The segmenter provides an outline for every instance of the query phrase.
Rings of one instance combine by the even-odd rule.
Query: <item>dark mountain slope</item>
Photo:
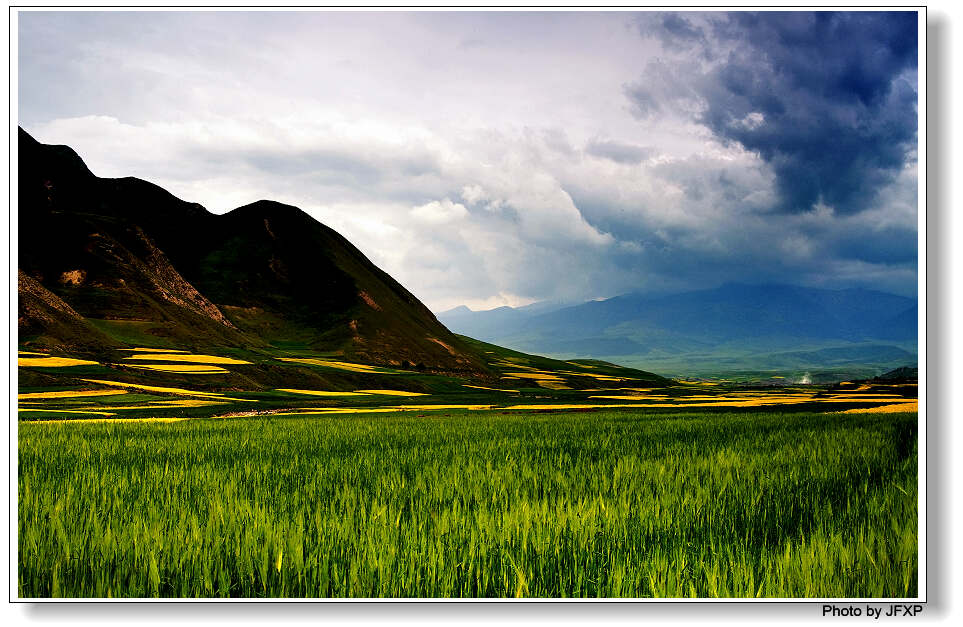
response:
[[[300,348],[335,352],[345,357],[376,364],[421,365],[431,370],[485,372],[484,362],[467,345],[441,325],[425,306],[342,237],[296,208],[263,200],[222,215],[211,214],[199,205],[182,201],[156,185],[133,178],[101,179],[93,175],[71,148],[39,144],[21,129],[19,136],[19,266],[24,274],[79,315],[87,329],[92,324],[105,332],[82,338],[79,326],[50,326],[42,316],[25,316],[25,337],[41,344],[105,350],[122,338],[155,338],[164,345],[196,349],[215,346]]]

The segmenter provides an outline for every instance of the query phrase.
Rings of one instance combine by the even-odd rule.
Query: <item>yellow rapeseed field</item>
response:
[[[18,357],[18,367],[65,367],[85,365],[98,365],[98,362],[80,359],[61,357]]]
[[[152,353],[138,354],[125,358],[131,360],[167,361],[176,362],[186,362],[204,364],[251,364],[251,362],[239,359],[207,355],[163,353]]]
[[[389,374],[395,374],[395,373],[370,365],[328,360],[312,358],[278,358],[279,360],[310,365],[315,365],[355,372]]]
[[[121,389],[109,389],[107,390],[72,390],[48,392],[39,392],[18,394],[18,400],[68,398],[102,396],[126,394],[128,391]]]
[[[56,413],[81,414],[91,414],[107,416],[114,416],[115,412],[109,412],[96,410],[80,409],[73,409],[69,410],[65,409],[30,408],[18,408],[18,412],[33,412]]]
[[[195,364],[169,365],[155,364],[123,364],[129,367],[143,369],[182,374],[219,374],[228,373],[229,371],[220,367]]]
[[[887,413],[914,412],[918,412],[918,401],[885,405],[869,408],[859,408],[846,410],[840,413]]]
[[[162,387],[131,383],[113,381],[86,379],[82,380],[88,383],[94,383],[98,384],[130,388],[162,393],[191,396],[198,396],[208,398],[213,398],[230,401],[249,402],[258,402],[254,399],[244,399],[227,397],[220,393],[196,391],[178,388]]]

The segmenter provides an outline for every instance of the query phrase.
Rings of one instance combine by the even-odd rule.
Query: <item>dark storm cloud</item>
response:
[[[723,140],[736,142],[760,155],[775,172],[780,199],[777,209],[788,212],[807,211],[820,200],[842,213],[855,213],[872,205],[880,188],[891,182],[912,154],[916,143],[917,105],[915,74],[917,63],[917,13],[834,12],[775,12],[771,13],[733,13],[707,20],[717,48],[729,50],[722,63],[712,64],[706,72],[694,75],[658,68],[626,91],[638,113],[650,112],[657,93],[677,102],[689,96],[678,82],[691,86],[702,110],[695,117]],[[669,29],[674,41],[688,41],[697,57],[704,49],[704,32],[688,22]],[[650,79],[662,77],[655,87]]]

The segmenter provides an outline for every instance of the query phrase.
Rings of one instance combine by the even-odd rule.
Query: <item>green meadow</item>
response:
[[[651,411],[624,408],[586,412],[452,411],[198,419],[167,423],[97,422],[19,422],[18,597],[914,597],[917,593],[917,413],[695,410]]]

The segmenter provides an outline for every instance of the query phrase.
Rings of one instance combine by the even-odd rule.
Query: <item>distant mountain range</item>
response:
[[[917,306],[915,299],[864,289],[828,290],[781,284],[753,285],[730,283],[717,288],[665,295],[630,294],[571,306],[534,306],[474,312],[463,306],[437,314],[439,319],[453,331],[507,347],[564,358],[578,357],[604,359],[628,365],[645,365],[648,369],[668,375],[745,371],[799,371],[818,368],[859,370],[858,374],[875,374],[898,366],[916,364]]]
[[[18,328],[20,345],[91,356],[126,346],[166,347],[204,351],[217,347],[324,351],[355,361],[444,372],[483,373],[488,369],[475,349],[447,330],[423,304],[340,235],[295,207],[263,200],[217,216],[197,204],[182,201],[156,185],[134,178],[107,179],[96,177],[70,147],[40,144],[21,129],[18,142],[19,228]]]

